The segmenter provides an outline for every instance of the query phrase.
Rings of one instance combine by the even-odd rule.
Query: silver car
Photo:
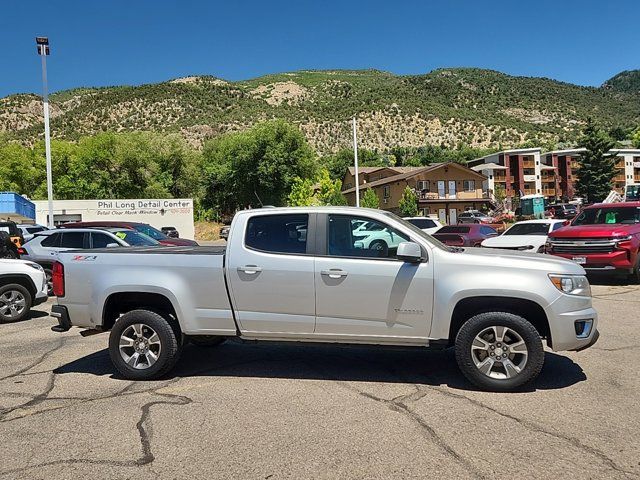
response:
[[[21,230],[25,243],[33,238],[35,234],[48,230],[48,227],[42,225],[36,224],[21,224],[16,226]]]
[[[58,260],[58,254],[61,252],[80,249],[90,249],[135,246],[157,246],[159,242],[144,234],[132,229],[118,228],[107,228],[103,229],[89,228],[78,228],[74,229],[64,229],[46,230],[38,233],[20,249],[20,258],[38,263],[44,268],[47,279],[49,294],[52,294],[52,283],[51,279],[53,263]]]

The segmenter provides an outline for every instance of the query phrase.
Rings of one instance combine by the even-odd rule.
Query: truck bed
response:
[[[73,250],[74,253],[79,252],[89,254],[102,253],[135,254],[172,254],[195,255],[224,255],[226,251],[226,245],[220,245],[216,246],[141,246],[110,248],[101,248],[85,250]]]

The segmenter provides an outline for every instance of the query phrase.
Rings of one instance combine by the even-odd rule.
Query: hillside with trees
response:
[[[361,146],[370,150],[413,149],[430,145],[452,149],[462,145],[480,149],[518,146],[525,143],[550,144],[574,143],[588,117],[592,117],[607,130],[630,131],[640,123],[640,92],[637,88],[638,72],[623,72],[598,88],[578,86],[543,78],[516,77],[489,70],[469,68],[438,69],[427,74],[402,76],[376,70],[302,71],[270,75],[246,81],[230,82],[213,77],[187,77],[157,84],[67,90],[51,95],[52,134],[55,139],[75,141],[104,131],[175,133],[196,149],[201,149],[206,141],[231,132],[241,132],[265,120],[280,119],[298,127],[314,150],[321,154],[334,153],[350,145],[350,117],[357,116]],[[25,145],[34,145],[43,136],[41,99],[34,93],[0,98],[0,133]]]

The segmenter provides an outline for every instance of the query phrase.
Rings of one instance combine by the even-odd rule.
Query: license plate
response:
[[[572,260],[577,263],[581,265],[588,263],[586,257],[580,256],[578,257],[573,257]]]

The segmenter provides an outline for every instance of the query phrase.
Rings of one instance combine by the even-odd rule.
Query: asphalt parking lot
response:
[[[545,367],[536,383],[521,393],[498,394],[475,391],[457,370],[452,352],[432,352],[364,347],[288,346],[230,343],[211,349],[187,346],[179,365],[170,378],[155,382],[132,382],[120,379],[113,371],[106,349],[107,334],[81,338],[78,328],[64,334],[51,333],[50,303],[37,307],[32,319],[0,327],[0,479],[155,478],[489,478],[503,480],[518,478],[640,478],[640,342],[638,338],[640,287],[602,283],[593,287],[595,307],[599,310],[601,339],[593,348],[580,353],[556,354],[548,352]]]

